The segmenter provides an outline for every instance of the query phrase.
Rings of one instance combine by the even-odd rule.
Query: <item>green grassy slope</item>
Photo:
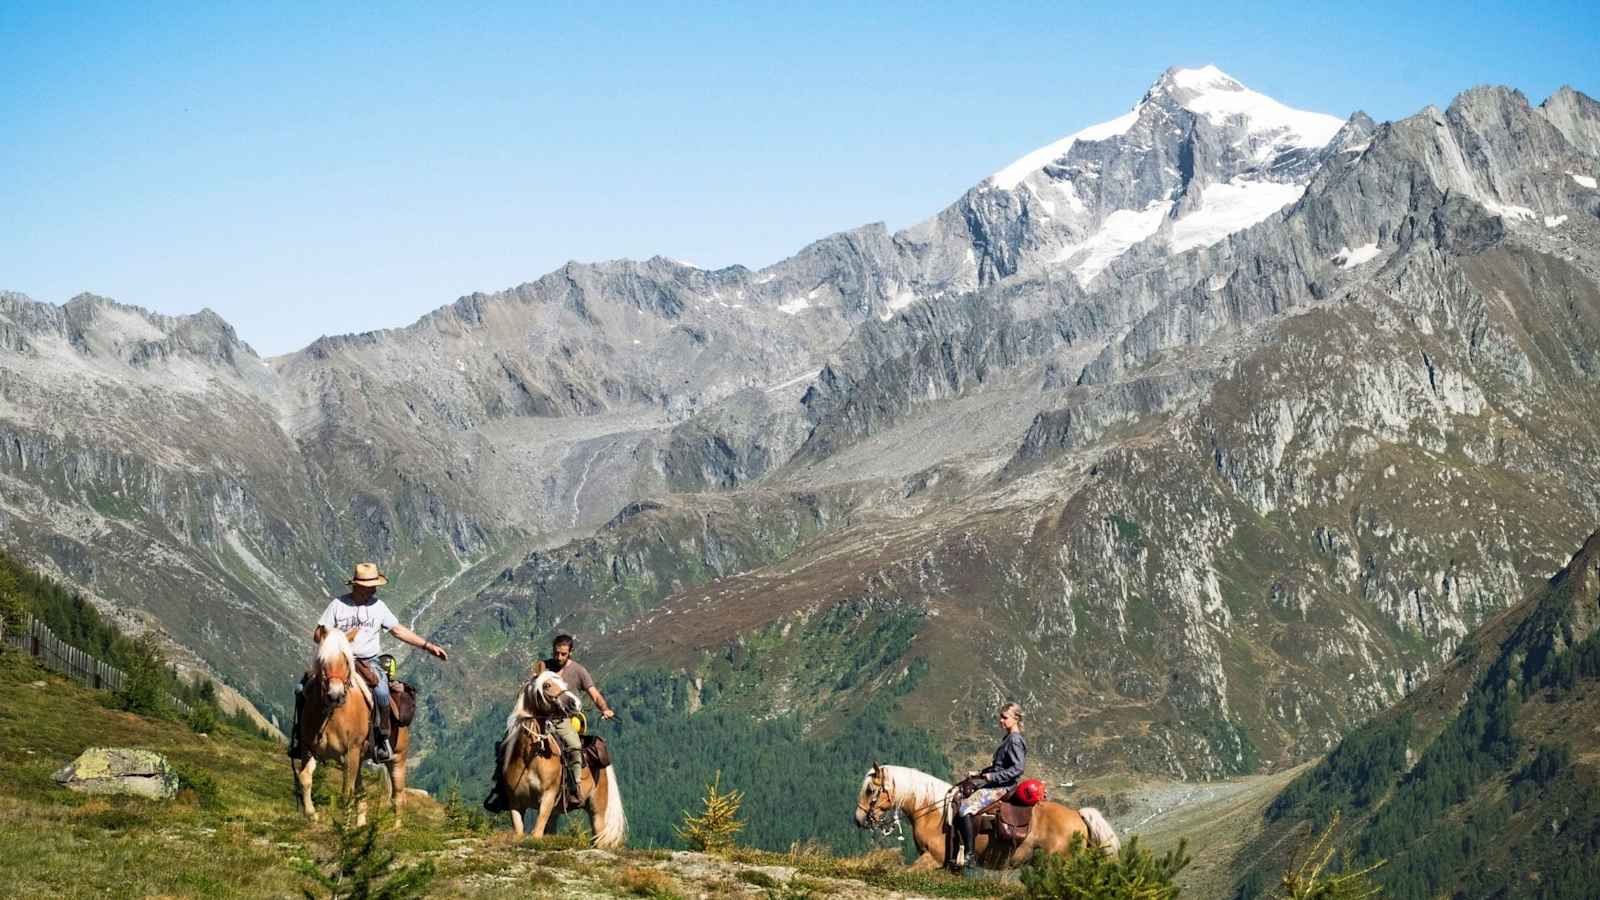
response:
[[[1348,736],[1323,762],[1290,785],[1266,811],[1267,830],[1238,855],[1238,897],[1258,897],[1270,884],[1269,873],[1282,863],[1279,849],[1291,833],[1324,826],[1338,809],[1346,816],[1349,847],[1356,861],[1390,860],[1376,876],[1395,898],[1522,896],[1553,898],[1593,897],[1600,871],[1600,689],[1600,536],[1598,532],[1546,586],[1469,637],[1448,667],[1399,706]]]
[[[7,897],[299,897],[308,883],[295,869],[297,859],[326,865],[335,839],[326,817],[316,826],[303,820],[292,797],[289,769],[280,744],[224,727],[210,736],[197,735],[181,723],[142,717],[107,707],[109,696],[78,688],[11,650],[0,650],[0,867]],[[570,839],[515,842],[507,832],[491,833],[465,812],[413,794],[402,831],[384,833],[381,845],[397,852],[400,866],[428,862],[438,871],[428,896],[457,897],[750,897],[825,895],[846,900],[913,895],[996,897],[1017,895],[1016,882],[965,882],[939,874],[906,874],[894,853],[839,859],[811,844],[792,854],[742,850],[728,858],[638,848],[613,852],[582,850]],[[172,802],[79,795],[54,785],[52,774],[90,745],[146,748],[163,754],[179,772],[183,787]]]

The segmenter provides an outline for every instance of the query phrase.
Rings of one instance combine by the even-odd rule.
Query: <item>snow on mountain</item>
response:
[[[987,182],[1003,190],[1012,190],[1027,177],[1052,162],[1065,156],[1077,141],[1100,141],[1125,134],[1138,121],[1140,109],[1136,107],[1128,113],[1106,122],[1091,126],[1027,154],[990,177]]]
[[[1170,247],[1173,253],[1211,245],[1233,233],[1253,225],[1298,199],[1305,189],[1304,184],[1282,183],[1238,177],[1203,189],[1201,207],[1176,221],[1171,234]]]
[[[1071,264],[1074,276],[1082,283],[1088,283],[1116,258],[1133,246],[1154,234],[1169,213],[1170,204],[1156,201],[1139,210],[1115,210],[1085,241],[1064,247],[1056,259]]]
[[[1251,134],[1270,138],[1256,149],[1256,157],[1263,160],[1273,153],[1293,147],[1315,149],[1326,145],[1344,124],[1343,120],[1335,116],[1293,109],[1245,87],[1212,64],[1196,69],[1171,69],[1157,84],[1143,102],[1149,102],[1157,92],[1169,92],[1176,103],[1220,126],[1236,120],[1244,120]]]
[[[1147,240],[1161,241],[1172,253],[1207,246],[1258,223],[1299,198],[1317,165],[1316,152],[1328,144],[1346,123],[1334,116],[1294,109],[1246,87],[1213,65],[1167,69],[1128,114],[1084,129],[1026,154],[983,181],[956,207],[904,233],[908,243],[921,247],[942,245],[941,229],[952,247],[964,239],[976,244],[984,254],[966,274],[943,263],[942,270],[978,283],[1041,268],[1066,268],[1085,286],[1130,248]]]

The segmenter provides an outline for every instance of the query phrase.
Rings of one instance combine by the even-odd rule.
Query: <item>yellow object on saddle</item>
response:
[[[586,734],[587,728],[587,721],[585,716],[580,712],[574,714],[570,717],[570,721],[575,732],[580,736]]]

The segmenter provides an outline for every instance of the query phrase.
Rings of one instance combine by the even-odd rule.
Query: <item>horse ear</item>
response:
[[[312,636],[314,645],[315,644],[320,646],[329,630],[324,626],[319,624],[315,629]]]
[[[873,765],[873,770],[875,774],[882,773],[882,766],[880,762],[874,760]]]
[[[348,642],[354,643],[360,630],[359,625],[358,627],[352,628],[345,633]]]
[[[546,670],[546,666],[545,662],[542,658],[537,660],[533,669],[534,677],[542,673]]]

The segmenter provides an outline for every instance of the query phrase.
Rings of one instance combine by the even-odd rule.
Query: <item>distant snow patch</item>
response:
[[[916,302],[918,298],[913,291],[902,289],[888,299],[888,309],[891,314],[907,307]]]
[[[1550,228],[1555,228],[1561,225],[1567,221],[1568,216],[1564,214],[1559,216],[1554,217],[1544,216],[1544,224]]]
[[[1305,190],[1303,185],[1290,184],[1234,178],[1228,182],[1205,187],[1201,195],[1202,207],[1178,220],[1173,227],[1171,249],[1175,254],[1196,247],[1209,246],[1236,232],[1262,221],[1285,206],[1298,200]]]
[[[1583,187],[1592,190],[1597,189],[1597,181],[1595,177],[1568,172],[1567,174],[1578,184]]]
[[[1107,216],[1101,226],[1083,242],[1065,247],[1056,256],[1057,261],[1078,260],[1072,271],[1081,284],[1086,284],[1131,247],[1147,238],[1158,230],[1170,207],[1167,201],[1154,201],[1141,210],[1118,210]]]
[[[792,316],[797,314],[810,307],[809,301],[804,298],[793,298],[780,303],[777,308],[782,312]]]
[[[459,359],[455,359],[455,367],[457,371],[462,373],[466,372],[466,366],[463,360]]]
[[[1376,243],[1370,243],[1352,250],[1347,247],[1342,248],[1332,259],[1343,269],[1351,269],[1370,261],[1380,255],[1380,251]]]
[[[1484,205],[1490,211],[1503,217],[1518,219],[1532,219],[1536,217],[1535,212],[1530,208],[1514,205],[1503,205],[1491,202],[1485,200]]]
[[[811,380],[819,373],[815,370],[810,370],[779,383],[769,386],[763,390],[767,393],[773,393],[802,383]]]
[[[1076,141],[1100,141],[1126,133],[1137,121],[1139,110],[1135,109],[1110,121],[1089,127],[1031,152],[1022,157],[990,177],[989,183],[1003,190],[1012,190],[1031,174],[1065,155]]]

